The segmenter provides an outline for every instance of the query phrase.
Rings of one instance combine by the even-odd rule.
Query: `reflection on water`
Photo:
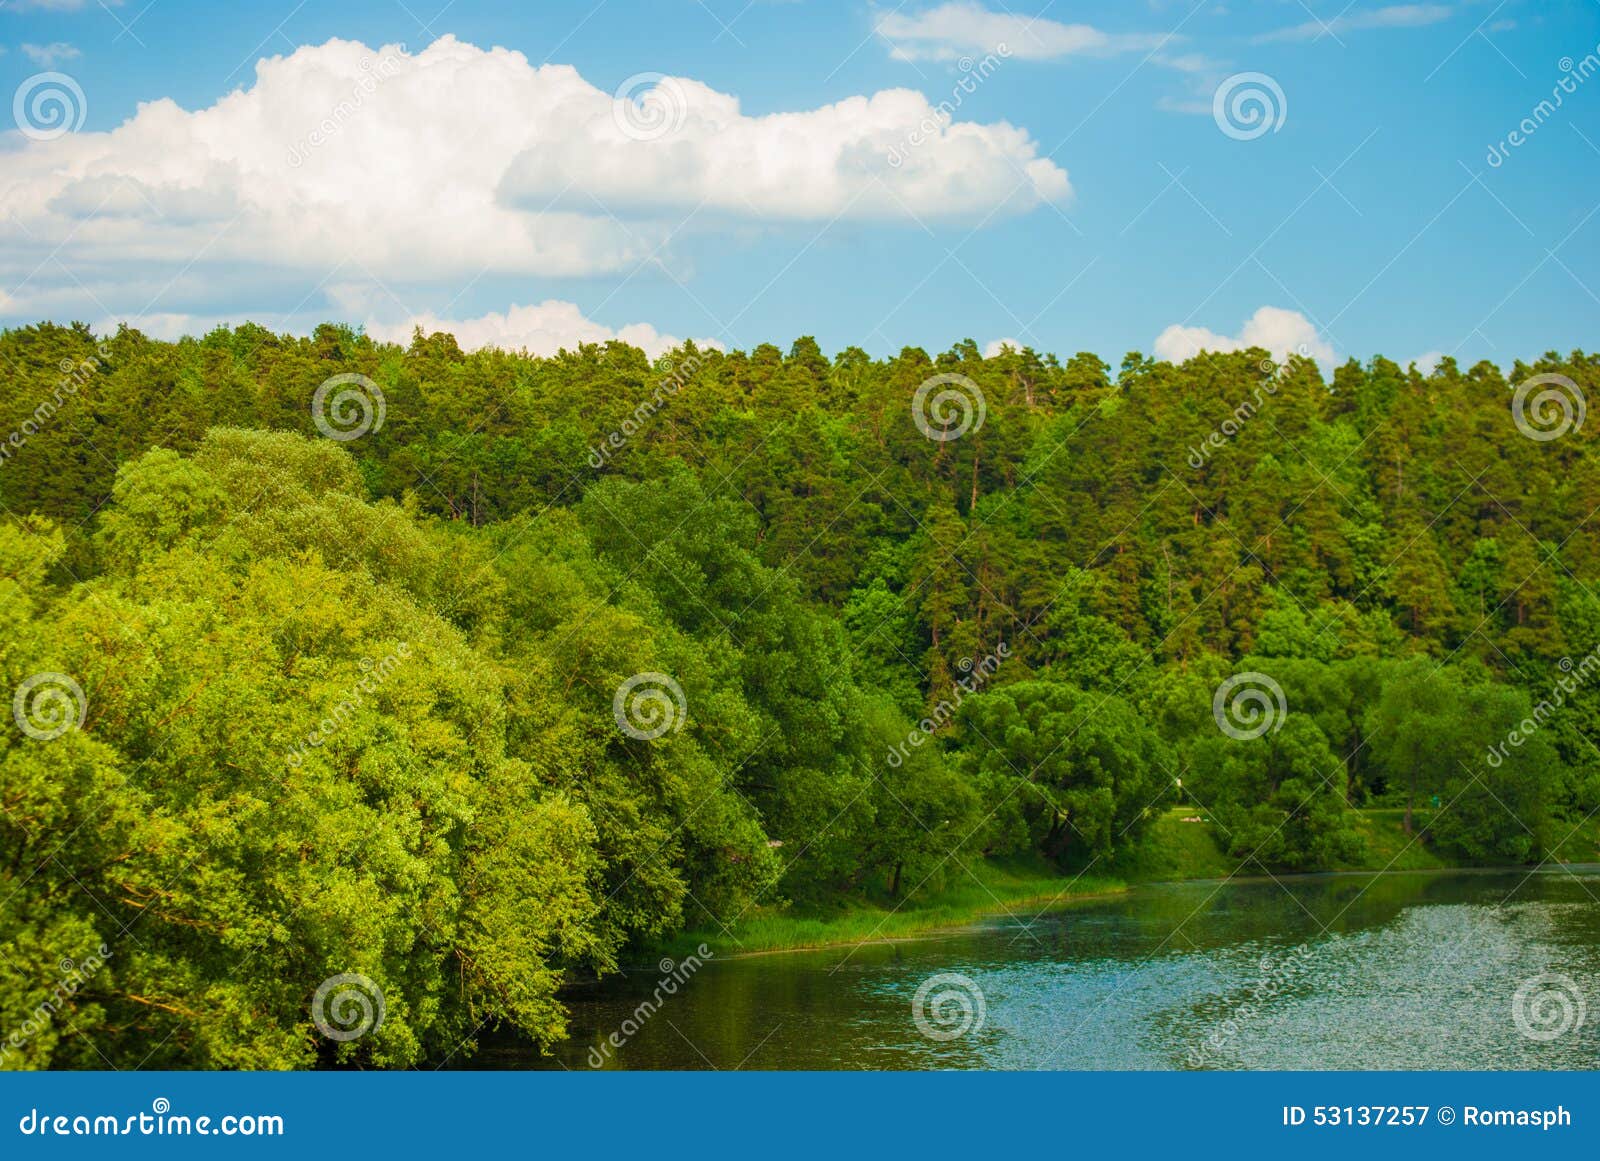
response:
[[[655,965],[572,1003],[572,1039],[547,1058],[518,1043],[486,1043],[472,1067],[589,1067],[590,1051],[619,1029],[631,1031],[625,1044],[606,1053],[608,1068],[904,1069],[949,1068],[1040,1069],[1399,1069],[1594,1068],[1600,1054],[1600,869],[1554,871],[1324,876],[1144,887],[1120,897],[989,922],[973,929],[926,940],[711,961],[635,1027],[629,1022],[662,979]],[[941,972],[966,976],[977,986],[982,1017],[950,1005],[923,1026],[971,1029],[951,1040],[929,1039],[913,1019],[913,1001],[922,982]]]

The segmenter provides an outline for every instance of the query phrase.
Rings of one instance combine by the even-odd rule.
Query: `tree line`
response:
[[[716,930],[759,908],[822,909],[861,895],[915,899],[980,858],[1032,857],[1075,870],[1137,850],[1157,813],[1180,801],[1205,811],[1233,856],[1273,869],[1335,868],[1360,853],[1353,807],[1401,807],[1419,840],[1460,861],[1536,862],[1600,805],[1596,509],[1600,480],[1582,401],[1600,382],[1600,357],[1574,352],[1508,368],[1345,363],[1328,380],[1313,361],[1245,350],[1172,364],[1130,354],[1115,372],[1091,353],[1062,360],[1028,350],[823,354],[813,339],[733,353],[687,345],[656,361],[620,342],[539,358],[419,334],[405,347],[329,324],[302,338],[247,325],[173,342],[46,323],[0,332],[0,660],[15,719],[0,737],[0,1067],[407,1065],[450,1058],[498,1026],[546,1044],[565,1035],[563,985],[613,971],[630,950],[688,927]],[[381,994],[381,1018],[358,1040],[327,1035],[312,1007],[320,984],[355,974]]]

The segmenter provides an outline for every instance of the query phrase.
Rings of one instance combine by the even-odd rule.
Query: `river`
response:
[[[1322,875],[1148,886],[1047,911],[998,916],[966,929],[912,941],[648,966],[571,1001],[573,1037],[547,1058],[518,1043],[487,1043],[468,1067],[866,1069],[1591,1069],[1600,1059],[1600,867],[1526,871]]]

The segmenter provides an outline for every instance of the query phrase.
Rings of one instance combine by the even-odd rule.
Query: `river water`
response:
[[[1384,1069],[1589,1069],[1600,1066],[1600,867],[1544,871],[1326,875],[1146,886],[1116,897],[997,917],[962,931],[911,941],[645,967],[571,1002],[573,1037],[547,1057],[515,1043],[487,1044],[471,1066],[664,1069]]]

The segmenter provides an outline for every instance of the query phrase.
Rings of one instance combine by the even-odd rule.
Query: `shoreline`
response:
[[[1059,892],[1018,898],[998,905],[993,903],[972,912],[964,919],[943,920],[925,927],[917,926],[898,934],[860,937],[841,937],[820,942],[719,953],[717,958],[730,960],[822,951],[840,947],[919,942],[978,928],[985,917],[1011,915],[1010,907],[1031,907],[1043,903],[1035,918],[1057,909],[1062,909],[1077,903],[1113,898],[1131,893],[1136,888],[1154,884],[1128,883],[1117,887],[1102,887],[1093,891],[1063,895]]]
[[[1529,876],[1582,869],[1600,872],[1600,862],[1542,864],[1538,865],[1454,866],[1340,869],[1273,874],[1263,873],[1138,880],[1113,886],[1098,883],[1094,889],[1075,893],[1047,892],[976,906],[961,917],[930,916],[927,924],[916,923],[916,910],[903,913],[912,925],[893,934],[844,935],[795,944],[716,952],[716,959],[730,960],[822,951],[836,948],[921,942],[982,927],[984,919],[1006,916],[1015,918],[1012,908],[1039,908],[1034,918],[1081,903],[1104,900],[1129,895],[1144,888],[1212,883],[1220,885],[1277,882],[1356,876],[1387,878],[1407,875],[1480,874],[1484,875],[1523,873]],[[680,936],[681,942],[710,943],[713,937],[701,932]],[[791,920],[796,923],[820,922],[812,919]],[[677,941],[658,950],[676,949]]]
[[[962,868],[966,876],[921,900],[894,905],[887,899],[858,898],[829,915],[757,914],[742,920],[732,929],[690,930],[649,946],[649,954],[680,956],[705,943],[719,958],[730,959],[924,940],[975,928],[988,917],[1013,915],[1016,909],[1036,909],[1039,915],[1089,900],[1115,898],[1141,887],[1211,882],[1246,882],[1343,875],[1391,876],[1410,873],[1519,872],[1534,874],[1559,868],[1600,867],[1600,829],[1571,834],[1540,866],[1478,867],[1448,862],[1423,841],[1429,815],[1418,811],[1418,829],[1409,835],[1401,830],[1399,809],[1379,808],[1358,811],[1358,824],[1367,843],[1368,866],[1270,874],[1259,868],[1248,874],[1219,848],[1208,827],[1186,823],[1191,807],[1174,807],[1155,823],[1145,846],[1105,868],[1105,874],[1068,876],[1041,862],[1002,864],[980,860]],[[1558,860],[1563,851],[1581,856],[1570,862]]]

